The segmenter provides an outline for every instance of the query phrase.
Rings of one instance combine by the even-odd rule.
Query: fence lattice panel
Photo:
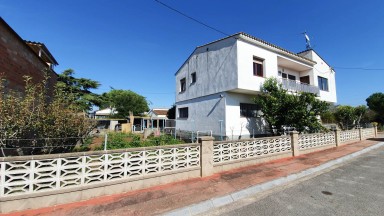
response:
[[[356,141],[360,140],[359,130],[348,130],[344,131],[340,131],[340,142],[343,143],[351,141]]]
[[[299,141],[298,139],[299,149],[302,150],[303,150],[316,147],[330,145],[334,145],[336,144],[336,140],[335,133],[333,132],[328,132],[330,133],[325,133],[309,134],[299,135]]]
[[[214,143],[213,156],[213,160],[214,164],[234,161],[238,160],[258,157],[266,155],[271,155],[279,153],[291,151],[291,138],[288,136],[281,136],[283,137],[278,137],[258,139],[247,141],[243,141],[219,143]]]
[[[46,191],[82,186],[109,181],[145,176],[165,172],[185,169],[200,166],[200,145],[192,145],[194,146],[172,147],[157,149],[142,150],[103,154],[87,155],[72,157],[57,158],[37,160],[18,161],[0,162],[0,196],[4,197]]]
[[[374,128],[364,128],[366,129],[362,129],[362,137],[365,138],[373,138],[375,136],[375,132]]]

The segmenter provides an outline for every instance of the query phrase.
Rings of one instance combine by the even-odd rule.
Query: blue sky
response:
[[[90,78],[99,81],[102,85],[95,93],[109,92],[111,86],[116,89],[129,89],[146,97],[151,103],[151,107],[170,107],[175,101],[175,81],[174,74],[191,53],[195,47],[225,36],[176,13],[153,0],[128,1],[86,0],[60,0],[50,1],[0,0],[0,13],[3,19],[25,40],[44,42],[59,63],[55,70],[59,73],[68,68],[74,69],[78,77]],[[359,1],[353,0],[345,1],[302,1],[298,0],[284,1],[273,0],[265,1],[243,0],[234,1],[224,0],[161,0],[165,3],[227,34],[232,34],[242,31],[297,53],[305,49],[305,41],[302,32],[306,30],[311,38],[312,47],[336,70],[338,104],[354,106],[364,104],[367,97],[376,92],[384,92],[384,1],[380,0]],[[380,70],[342,69],[343,68],[382,69]]]

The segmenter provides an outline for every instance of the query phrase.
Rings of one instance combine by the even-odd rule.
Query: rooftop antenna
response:
[[[310,42],[310,40],[309,36],[308,36],[306,31],[302,33],[302,35],[303,33],[306,41],[306,49],[308,50],[312,49]]]

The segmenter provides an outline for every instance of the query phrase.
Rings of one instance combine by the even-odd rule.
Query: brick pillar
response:
[[[299,141],[299,136],[297,131],[292,131],[291,133],[290,131],[291,139],[291,147],[293,154],[293,156],[299,156],[300,154],[299,150],[299,146],[298,139]]]
[[[335,136],[336,147],[340,146],[341,145],[340,136],[340,130],[337,128],[334,130]]]
[[[214,138],[209,136],[202,136],[204,137],[199,137],[199,143],[201,143],[200,156],[201,176],[202,177],[204,177],[212,175],[214,173],[213,170],[213,144]]]

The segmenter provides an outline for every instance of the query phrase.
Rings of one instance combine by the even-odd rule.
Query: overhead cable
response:
[[[207,24],[203,23],[203,22],[196,19],[176,9],[158,0],[154,0],[158,3],[169,9],[174,11],[189,19],[190,19],[202,25],[226,36],[230,36],[230,35]]]

